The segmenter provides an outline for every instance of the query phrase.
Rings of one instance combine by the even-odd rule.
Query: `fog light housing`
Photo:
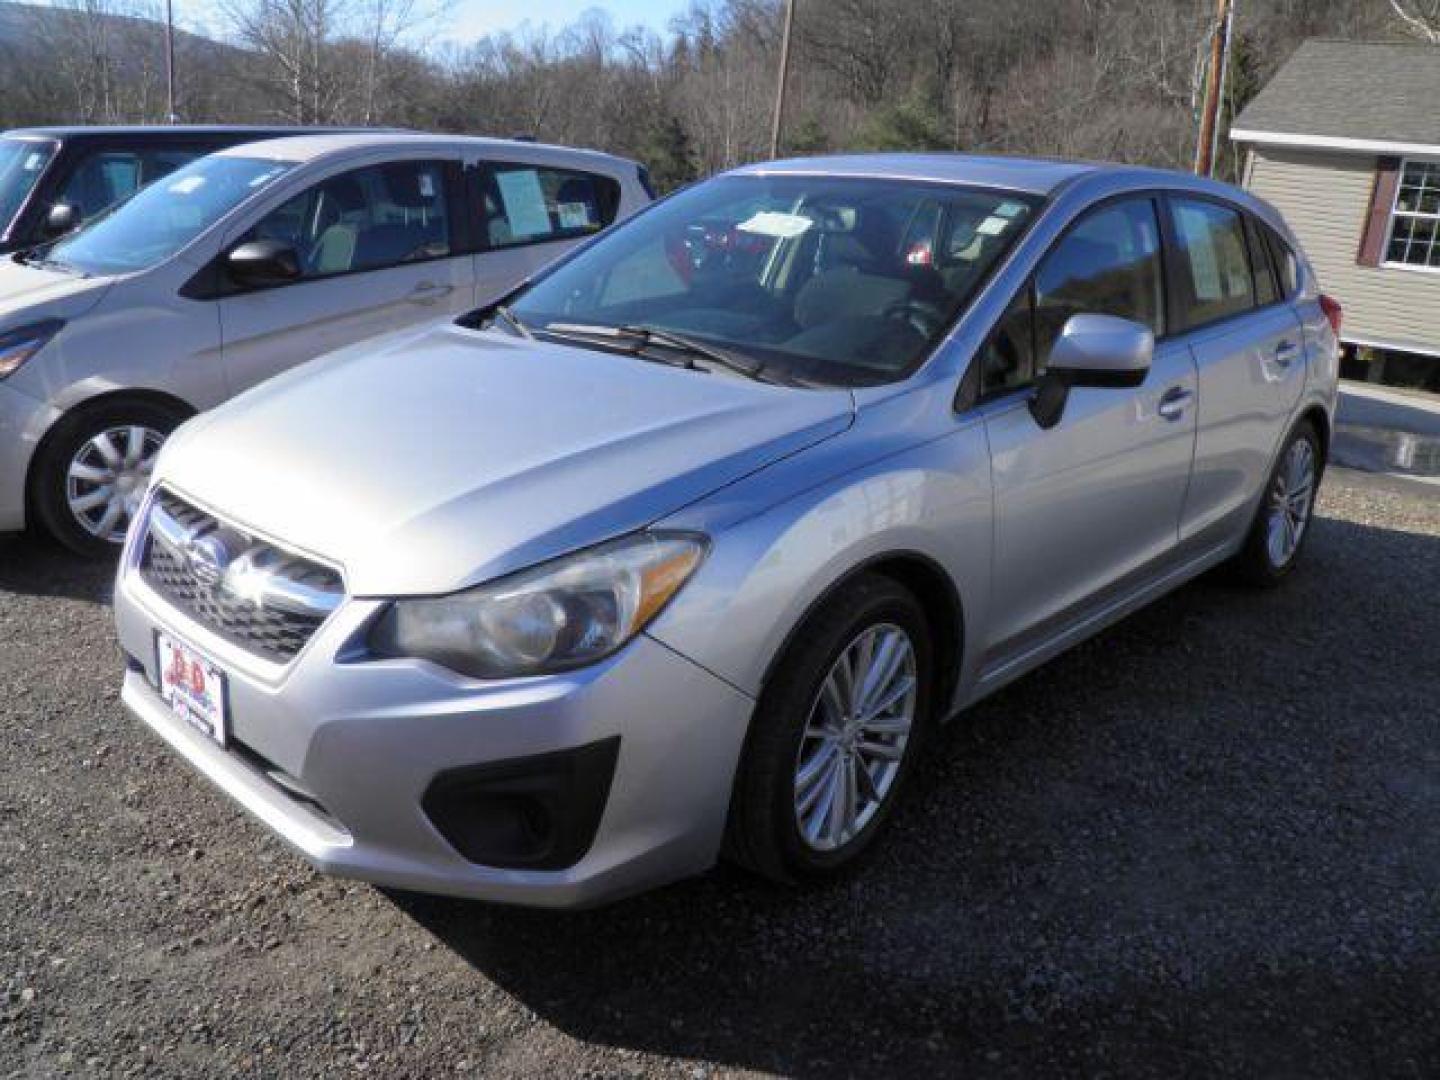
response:
[[[523,758],[467,766],[442,772],[433,779],[422,798],[422,808],[435,829],[469,862],[496,868],[550,870],[565,869],[578,863],[592,846],[608,796],[618,756],[619,735],[581,747]]]

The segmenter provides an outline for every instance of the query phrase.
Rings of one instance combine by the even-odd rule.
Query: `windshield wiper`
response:
[[[600,324],[580,324],[559,322],[547,324],[544,331],[559,336],[584,336],[604,338],[620,342],[632,342],[641,348],[654,345],[684,354],[690,360],[681,366],[695,368],[694,357],[759,381],[764,381],[761,373],[765,365],[746,360],[726,351],[665,329],[641,325],[612,326]]]
[[[81,277],[88,277],[87,273],[76,267],[60,260],[52,259],[26,252],[22,252],[15,256],[16,260],[25,265],[46,269]]]
[[[495,303],[490,310],[492,314],[511,328],[520,336],[529,340],[534,340],[534,335],[530,329],[509,307],[502,303]]]

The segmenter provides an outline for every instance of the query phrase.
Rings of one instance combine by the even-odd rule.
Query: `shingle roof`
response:
[[[1352,41],[1313,39],[1303,43],[1231,125],[1236,138],[1245,139],[1250,132],[1440,146],[1440,46],[1420,43]]]

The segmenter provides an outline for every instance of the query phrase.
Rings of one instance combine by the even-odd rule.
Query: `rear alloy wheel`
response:
[[[874,844],[898,803],[929,724],[935,678],[928,623],[919,603],[907,589],[887,577],[865,574],[831,597],[797,630],[792,643],[777,664],[757,705],[735,783],[725,847],[727,857],[775,880],[785,882],[823,879],[848,870]]]
[[[1288,574],[1296,564],[1308,534],[1323,467],[1320,440],[1312,423],[1304,420],[1295,428],[1276,461],[1245,545],[1233,561],[1232,567],[1243,580],[1256,585],[1275,585]]]
[[[80,411],[61,420],[40,450],[33,475],[32,500],[41,523],[56,539],[80,555],[97,558],[116,553],[141,505],[161,446],[183,417],[173,410],[150,402],[120,402]]]

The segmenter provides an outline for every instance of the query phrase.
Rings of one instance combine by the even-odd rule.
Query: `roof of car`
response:
[[[156,136],[253,135],[258,138],[342,131],[347,129],[310,126],[279,125],[128,125],[50,126],[18,128],[2,132],[5,137],[72,139]]]
[[[428,133],[360,130],[294,136],[239,145],[219,152],[231,156],[260,157],[289,162],[302,163],[335,153],[360,149],[415,148],[432,148],[436,150],[478,148],[515,153],[536,151],[589,157],[598,162],[622,163],[625,159],[597,151],[518,140]]]
[[[770,175],[775,174],[852,176],[962,183],[1044,195],[1070,179],[1105,167],[1092,163],[1030,158],[973,155],[961,153],[877,153],[810,157],[757,163],[734,170],[739,175]]]

